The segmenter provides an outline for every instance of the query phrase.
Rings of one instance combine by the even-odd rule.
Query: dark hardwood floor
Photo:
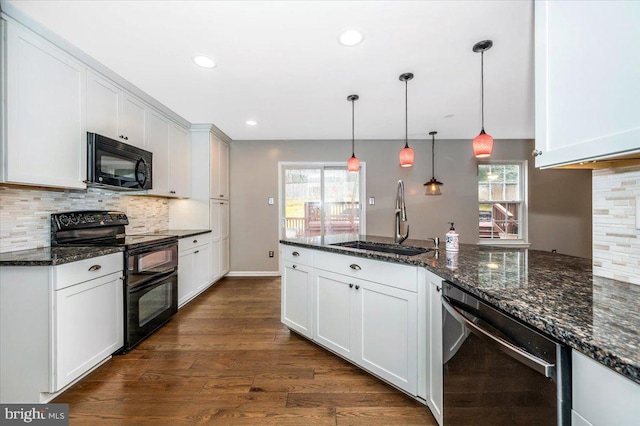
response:
[[[437,425],[428,408],[347,362],[290,331],[280,323],[280,278],[225,278],[185,307],[164,327],[127,354],[114,357],[51,402],[69,404],[71,425],[121,425],[266,424],[289,425]]]

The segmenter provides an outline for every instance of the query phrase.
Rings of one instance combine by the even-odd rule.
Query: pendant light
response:
[[[360,163],[359,159],[355,156],[354,145],[355,144],[354,139],[354,102],[359,99],[359,95],[354,94],[347,96],[347,100],[352,103],[352,155],[349,159],[347,163],[348,172],[352,172],[353,173],[358,172],[360,167]]]
[[[434,167],[435,153],[434,148],[436,131],[432,131],[428,134],[432,136],[432,179],[423,185],[426,186],[426,191],[425,195],[433,196],[434,195],[441,195],[440,186],[444,184],[435,179],[435,171]]]
[[[399,153],[400,167],[410,167],[413,165],[414,157],[414,151],[409,147],[408,142],[408,119],[407,82],[414,77],[413,73],[404,73],[399,76],[399,80],[405,82],[405,146]]]
[[[492,40],[484,40],[477,43],[473,46],[473,52],[481,52],[481,120],[482,126],[479,135],[474,138],[473,145],[474,154],[476,158],[482,158],[489,157],[491,154],[493,146],[493,139],[490,135],[485,133],[484,126],[484,95],[483,56],[485,51],[491,48],[493,44]]]

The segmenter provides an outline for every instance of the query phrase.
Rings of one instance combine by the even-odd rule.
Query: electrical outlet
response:
[[[269,252],[269,257],[272,258],[274,257],[274,251],[269,251],[268,254]]]
[[[375,205],[375,197],[369,197],[369,205]]]

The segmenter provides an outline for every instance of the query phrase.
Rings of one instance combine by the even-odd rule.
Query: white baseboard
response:
[[[271,277],[280,276],[280,271],[230,271],[224,276],[233,277]]]

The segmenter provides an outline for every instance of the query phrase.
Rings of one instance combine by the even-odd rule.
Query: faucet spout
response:
[[[401,232],[401,222],[406,222],[407,220],[405,198],[404,184],[402,180],[398,180],[396,195],[395,218],[395,228],[394,241],[396,244],[400,244],[408,238],[409,234],[409,224],[406,228],[406,233],[403,235]]]

